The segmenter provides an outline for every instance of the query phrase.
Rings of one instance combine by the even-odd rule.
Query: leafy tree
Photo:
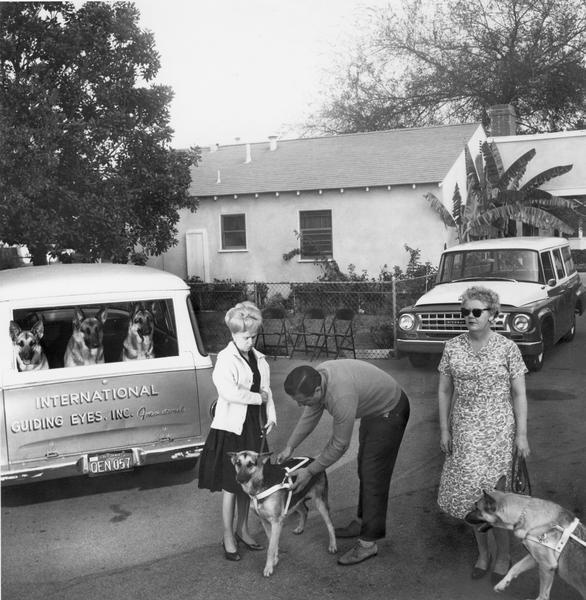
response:
[[[88,260],[111,259],[125,263],[138,248],[146,254],[159,254],[174,244],[180,208],[196,209],[196,201],[189,196],[190,166],[198,161],[198,149],[181,152],[170,148],[169,104],[173,94],[167,86],[148,85],[160,67],[152,33],[139,29],[139,13],[132,3],[87,2],[77,10],[73,4],[60,2],[32,3],[0,3],[0,240],[12,244],[27,244],[35,264],[45,263],[47,252],[71,247]]]
[[[466,145],[465,150],[467,186],[467,202],[463,207],[457,183],[454,192],[451,213],[435,195],[428,193],[424,195],[446,226],[456,228],[457,237],[460,242],[468,241],[473,238],[487,238],[507,236],[511,231],[511,222],[520,221],[537,228],[554,228],[564,233],[573,234],[574,226],[555,216],[552,211],[562,208],[574,209],[574,200],[557,197],[538,187],[544,183],[571,170],[573,165],[556,166],[539,173],[522,185],[520,183],[526,171],[528,163],[534,158],[536,151],[532,149],[526,152],[505,169],[497,145],[493,142],[484,141],[481,146],[481,155],[475,164]]]
[[[369,24],[359,45],[336,71],[334,82],[327,82],[326,102],[307,127],[335,134],[481,120],[486,124],[488,106],[511,103],[517,111],[520,132],[539,132],[584,128],[586,113],[586,4],[581,0],[405,0],[380,9],[372,9]]]

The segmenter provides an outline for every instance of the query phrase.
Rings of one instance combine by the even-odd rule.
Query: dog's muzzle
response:
[[[241,472],[237,472],[236,477],[236,481],[241,484],[245,484],[249,481],[251,477],[249,473],[243,472],[239,471]]]
[[[472,525],[478,525],[478,531],[485,532],[492,528],[492,525],[482,518],[479,510],[475,509],[467,514],[464,518],[466,522]]]

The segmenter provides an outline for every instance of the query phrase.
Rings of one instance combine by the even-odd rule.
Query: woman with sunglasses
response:
[[[491,330],[491,326],[500,309],[499,297],[493,290],[483,287],[470,287],[461,297],[461,314],[469,331],[446,342],[439,368],[439,414],[441,435],[440,448],[446,455],[439,486],[438,503],[441,509],[452,516],[461,519],[474,508],[474,504],[482,495],[483,489],[492,489],[502,475],[507,475],[507,485],[510,492],[513,455],[514,448],[523,456],[528,456],[530,450],[527,438],[527,405],[525,385],[526,368],[516,343]],[[493,534],[496,551],[491,577],[496,584],[510,568],[509,531],[495,528],[484,534],[474,528],[478,551],[478,557],[470,576],[476,580],[487,574],[491,565],[488,536]]]

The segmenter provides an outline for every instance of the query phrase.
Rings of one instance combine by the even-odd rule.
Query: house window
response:
[[[333,254],[332,235],[332,227],[331,210],[320,210],[318,211],[301,211],[300,214],[300,252],[301,259],[316,259],[331,258]]]
[[[245,214],[233,214],[229,215],[221,215],[222,250],[246,249],[246,237]]]

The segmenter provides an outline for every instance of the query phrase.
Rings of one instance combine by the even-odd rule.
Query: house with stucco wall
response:
[[[150,264],[185,277],[198,276],[203,282],[224,279],[273,282],[288,281],[312,281],[321,273],[315,259],[334,259],[343,271],[353,264],[358,273],[365,271],[374,278],[384,267],[405,266],[409,257],[403,245],[421,249],[421,259],[436,264],[445,245],[452,242],[452,233],[444,227],[424,197],[428,191],[450,203],[455,184],[465,191],[464,146],[468,145],[473,155],[477,155],[480,141],[487,138],[480,123],[465,124],[285,140],[270,139],[267,143],[237,144],[204,149],[199,165],[192,169],[191,193],[199,199],[198,212],[183,211],[179,225],[178,244],[162,256],[151,259]],[[295,249],[300,252],[287,261],[282,257]]]
[[[149,264],[184,277],[199,277],[202,281],[235,280],[274,282],[313,281],[322,271],[316,260],[334,259],[344,272],[352,264],[357,272],[376,277],[384,267],[405,266],[409,257],[404,245],[421,250],[421,260],[437,264],[442,250],[456,242],[454,230],[445,227],[424,196],[431,191],[450,211],[456,183],[465,204],[466,192],[464,145],[477,160],[482,140],[495,141],[506,168],[531,147],[537,149],[521,183],[552,166],[573,164],[573,170],[540,186],[554,195],[586,200],[586,131],[579,131],[517,136],[514,110],[507,104],[491,109],[491,137],[487,138],[483,125],[476,123],[285,140],[274,137],[265,142],[219,146],[204,149],[200,163],[192,169],[191,194],[200,199],[197,212],[182,211],[177,245],[160,257],[150,258]],[[585,248],[581,228],[577,227],[576,237],[569,240],[573,248]],[[519,227],[518,234],[556,235],[555,230],[526,231]],[[285,261],[283,255],[293,256]]]

